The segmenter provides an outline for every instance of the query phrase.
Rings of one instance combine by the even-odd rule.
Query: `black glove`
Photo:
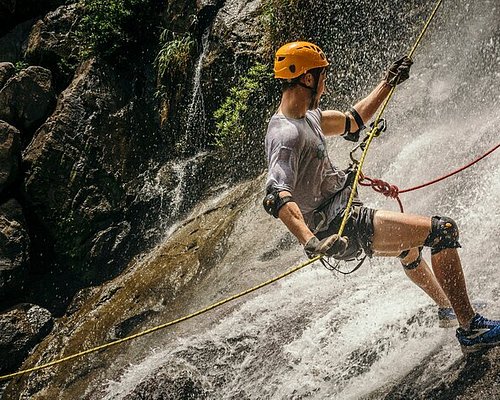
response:
[[[306,243],[304,247],[305,251],[309,258],[313,258],[319,255],[325,255],[329,257],[342,256],[345,252],[347,248],[348,244],[348,238],[344,236],[345,237],[340,237],[336,234],[334,234],[320,241],[317,237],[313,237]]]
[[[384,79],[389,85],[394,86],[401,83],[409,78],[410,67],[414,63],[411,59],[405,56],[400,59],[392,63],[389,67],[385,74]]]

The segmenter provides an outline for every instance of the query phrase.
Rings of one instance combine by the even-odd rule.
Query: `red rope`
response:
[[[431,185],[454,175],[470,167],[489,155],[500,147],[500,143],[499,143],[484,154],[471,162],[445,175],[423,184],[406,189],[401,190],[396,186],[379,179],[370,178],[362,175],[359,184],[363,186],[370,186],[377,192],[381,193],[387,197],[397,199],[401,212],[404,212],[402,203],[399,197],[399,194],[408,192],[423,188]],[[368,183],[363,182],[368,180]]]

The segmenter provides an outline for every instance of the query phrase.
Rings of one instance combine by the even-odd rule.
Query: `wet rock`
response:
[[[147,100],[137,100],[136,92],[144,83],[140,75],[124,76],[128,72],[120,71],[103,62],[89,60],[80,67],[70,85],[60,95],[55,111],[38,130],[33,140],[23,153],[23,160],[26,170],[23,193],[29,208],[36,211],[36,225],[33,230],[36,237],[48,239],[49,243],[36,249],[41,254],[39,266],[45,271],[50,271],[55,262],[68,274],[69,290],[97,284],[117,273],[131,252],[141,245],[143,239],[139,225],[152,226],[158,207],[145,204],[152,199],[146,199],[140,194],[144,183],[140,178],[150,167],[156,157],[163,157],[162,139],[154,126],[155,120],[151,116],[152,111]]]
[[[67,87],[75,71],[79,56],[79,47],[77,37],[75,31],[78,25],[81,8],[78,4],[71,4],[66,6],[62,6],[51,12],[34,24],[30,34],[25,55],[30,64],[41,65],[51,70],[54,76],[55,86],[59,91]]]
[[[82,289],[76,293],[68,307],[66,311],[66,316],[70,316],[79,310],[84,304],[98,289],[97,287],[88,287],[83,289]]]
[[[15,67],[12,63],[8,62],[0,62],[0,89],[2,88],[7,81],[15,72]]]
[[[22,130],[34,130],[47,116],[53,108],[55,101],[55,94],[52,85],[52,76],[50,71],[44,68],[36,66],[32,66],[23,70],[9,80],[0,91],[0,118]]]
[[[2,36],[0,33],[0,61],[16,63],[22,60],[24,51],[25,51],[27,46],[29,33],[34,22],[34,18],[24,22],[23,22],[16,26],[9,32]],[[1,32],[1,23],[0,21],[0,30]]]
[[[227,247],[226,242],[233,229],[237,217],[242,211],[246,200],[256,193],[262,182],[248,182],[235,188],[231,194],[207,209],[203,207],[182,224],[170,237],[155,250],[154,255],[146,259],[132,262],[124,273],[100,287],[83,292],[76,311],[61,321],[57,328],[41,343],[30,357],[29,362],[43,358],[48,359],[56,358],[58,354],[69,354],[81,351],[84,343],[102,344],[112,339],[137,333],[160,323],[174,320],[185,313],[187,305],[183,302],[192,298],[192,286],[217,266]],[[24,378],[7,388],[6,396],[22,393],[21,398],[37,398],[42,391],[45,398],[63,397],[68,398],[101,398],[98,393],[91,397],[82,394],[97,378],[101,379],[112,362],[126,351],[123,347],[116,347],[108,350],[98,366],[88,362],[66,363],[65,374],[54,374],[48,379],[42,375],[32,376],[29,380]],[[173,393],[202,393],[198,383],[182,379],[175,379]],[[170,389],[166,383],[159,390],[166,391],[157,398],[164,398]],[[131,398],[139,398],[137,394]],[[67,338],[60,342],[61,337]]]
[[[200,400],[209,398],[210,391],[205,388],[203,384],[203,377],[200,371],[194,369],[190,370],[183,370],[183,366],[179,365],[163,367],[157,370],[154,377],[144,380],[133,389],[133,391],[125,396],[123,400],[137,400],[146,398],[169,399],[196,399]]]
[[[25,280],[26,270],[29,260],[29,239],[24,218],[21,207],[15,200],[11,200],[0,206],[0,301],[4,301],[21,292]]]
[[[23,304],[7,311],[0,315],[0,352],[2,356],[0,359],[0,374],[12,372],[19,366],[28,354],[39,341],[49,333],[53,325],[53,321],[50,312],[36,305],[30,304]]]
[[[3,190],[3,189],[15,180],[18,170],[19,161],[21,157],[21,149],[20,134],[18,130],[5,122],[0,120],[0,194]]]
[[[30,33],[26,55],[28,59],[37,61],[47,57],[54,57],[65,58],[72,55],[78,47],[78,43],[76,39],[76,35],[71,34],[78,24],[79,11],[80,9],[77,4],[73,4],[66,6],[61,6],[54,11],[49,13],[43,18],[37,21],[34,25]]]
[[[123,338],[129,335],[138,325],[143,324],[154,316],[158,314],[159,312],[152,310],[146,310],[136,315],[134,315],[117,324],[112,330],[109,335],[109,339],[112,340]]]

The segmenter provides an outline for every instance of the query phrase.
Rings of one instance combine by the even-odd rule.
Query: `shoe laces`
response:
[[[481,314],[476,314],[471,321],[469,330],[480,329],[488,328],[492,328],[496,326],[500,326],[500,321],[498,321],[490,320],[480,315]]]

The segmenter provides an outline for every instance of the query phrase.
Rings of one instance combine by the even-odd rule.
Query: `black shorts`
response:
[[[373,253],[372,247],[374,231],[373,221],[376,210],[355,204],[352,208],[344,230],[342,236],[346,236],[349,238],[347,252],[339,259],[348,260],[353,259],[361,255],[363,250],[368,257],[372,257]],[[327,229],[317,233],[316,236],[321,240],[338,232],[343,218],[343,213],[340,213],[329,225]]]

